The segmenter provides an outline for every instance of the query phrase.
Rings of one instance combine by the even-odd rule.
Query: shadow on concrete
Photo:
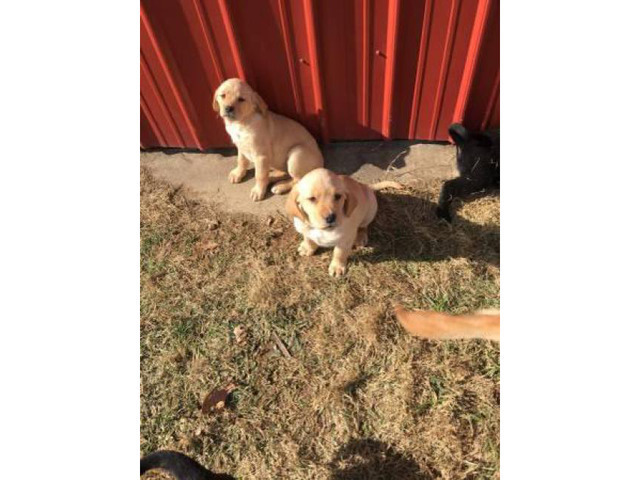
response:
[[[140,149],[140,153],[155,153],[160,152],[169,156],[181,154],[217,154],[223,157],[233,157],[237,156],[237,151],[236,147],[214,148],[201,150],[196,148],[184,148],[180,147],[176,148],[170,147],[150,147],[148,148]]]
[[[423,261],[435,261],[451,258],[465,258],[498,266],[500,262],[500,226],[490,225],[480,225],[454,215],[452,225],[437,218],[435,212],[437,204],[430,200],[410,195],[402,195],[395,193],[378,192],[379,211],[369,231],[368,251],[358,253],[353,257],[361,261],[374,263],[392,260]]]
[[[356,172],[364,165],[369,164],[383,170],[391,168],[402,168],[406,166],[405,157],[409,154],[411,146],[425,142],[405,141],[384,142],[380,141],[368,141],[366,142],[343,142],[326,144],[322,148],[326,168],[340,174],[350,175]]]
[[[356,172],[365,165],[371,165],[382,170],[387,170],[391,168],[400,169],[406,167],[405,157],[410,153],[412,145],[448,145],[448,142],[400,141],[383,141],[373,140],[370,141],[334,142],[325,144],[320,147],[325,160],[325,167],[337,173],[350,175]],[[179,154],[189,153],[198,154],[217,154],[225,158],[238,156],[236,147],[209,149],[203,150],[180,148],[154,148],[145,149],[144,152],[162,152],[169,156]]]
[[[253,169],[249,169],[246,178],[240,184],[231,184],[228,180],[229,172],[236,166],[237,149],[216,149],[217,154],[193,153],[183,149],[149,149],[141,154],[141,165],[149,170],[154,177],[175,187],[182,186],[191,198],[217,204],[224,210],[259,215],[271,215],[284,211],[285,197],[269,194],[266,200],[258,202],[250,201],[250,192],[255,182]],[[419,186],[428,181],[453,178],[458,174],[455,168],[455,148],[447,145],[424,142],[404,141],[364,141],[332,143],[322,146],[327,167],[341,174],[348,174],[362,183],[370,184],[383,180],[395,180],[407,186]]]
[[[397,479],[410,480],[428,480],[439,477],[439,472],[433,469],[431,473],[423,472],[414,460],[398,452],[390,446],[380,441],[373,439],[352,439],[337,452],[331,463],[332,473],[329,480],[359,480],[364,479],[377,480]]]

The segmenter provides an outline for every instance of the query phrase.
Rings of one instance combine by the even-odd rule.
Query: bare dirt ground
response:
[[[288,221],[274,209],[255,215],[230,209],[181,183],[162,179],[156,159],[142,160],[141,192],[141,455],[165,447],[185,452],[215,471],[230,473],[242,479],[362,479],[497,478],[499,474],[500,349],[497,343],[478,341],[422,341],[408,337],[393,319],[391,307],[396,301],[415,308],[429,308],[456,313],[499,305],[499,198],[490,196],[459,206],[452,226],[437,221],[434,212],[441,179],[416,178],[406,190],[378,192],[380,211],[370,233],[370,245],[353,254],[346,277],[334,280],[327,273],[331,253],[326,250],[310,258],[299,258],[295,252],[300,239]],[[210,390],[232,384],[237,385],[226,408],[212,416],[201,413],[202,400]],[[239,343],[233,329],[243,326],[247,337]],[[288,358],[274,343],[274,333],[292,356]],[[380,180],[389,166],[381,166],[370,181]],[[251,180],[234,188],[246,188],[247,201]],[[231,165],[219,168],[225,175]]]

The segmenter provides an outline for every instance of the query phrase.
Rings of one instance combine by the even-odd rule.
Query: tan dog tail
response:
[[[394,307],[395,313],[399,322],[408,333],[414,336],[427,339],[471,339],[476,338],[500,341],[500,316],[499,311],[487,311],[464,315],[450,315],[443,313],[431,311],[408,311],[399,305]]]
[[[386,188],[397,189],[403,189],[403,187],[400,183],[393,181],[382,181],[368,186],[370,188],[375,191],[381,190]]]

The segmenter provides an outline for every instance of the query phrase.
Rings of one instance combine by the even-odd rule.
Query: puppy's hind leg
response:
[[[271,192],[274,194],[284,194],[289,192],[293,186],[295,182],[292,178],[287,180],[279,181],[271,187]]]
[[[323,166],[324,162],[321,151],[317,147],[303,146],[295,146],[289,152],[287,163],[288,174],[293,178],[294,183],[298,181],[309,172],[317,168],[321,168]]]
[[[270,182],[275,182],[270,191],[274,194],[284,194],[290,191],[294,183],[287,172],[285,172],[278,170],[274,169],[269,173],[269,178]]]
[[[322,167],[323,163],[322,155],[318,149],[312,149],[307,146],[295,146],[289,152],[287,162],[287,167],[288,173],[291,179],[281,181],[272,186],[271,191],[275,194],[284,194],[290,191],[295,184],[308,172],[316,168]]]
[[[289,176],[287,172],[272,168],[269,172],[269,182],[271,183],[275,183],[289,178]]]
[[[364,247],[367,245],[368,241],[368,231],[367,227],[363,227],[358,229],[355,241],[354,243],[354,247]]]

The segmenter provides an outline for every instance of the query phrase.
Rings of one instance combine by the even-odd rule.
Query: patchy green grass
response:
[[[156,182],[143,170],[141,179],[141,455],[162,448],[181,450],[215,471],[231,473],[242,479],[360,479],[495,478],[499,476],[499,344],[480,341],[422,341],[408,337],[397,324],[389,307],[397,301],[411,308],[426,308],[456,313],[499,306],[499,198],[485,197],[460,207],[452,227],[436,221],[433,202],[440,186],[438,181],[410,191],[379,193],[380,211],[370,233],[370,245],[351,256],[346,277],[337,280],[328,276],[330,251],[325,250],[309,259],[296,256],[299,237],[285,217],[267,220],[226,213],[216,208],[188,200],[181,192]],[[209,390],[235,383],[230,407],[216,416],[203,416],[199,406]],[[273,345],[273,332],[282,340],[293,357],[288,359]],[[232,330],[239,325],[247,330],[246,344],[237,344]]]

